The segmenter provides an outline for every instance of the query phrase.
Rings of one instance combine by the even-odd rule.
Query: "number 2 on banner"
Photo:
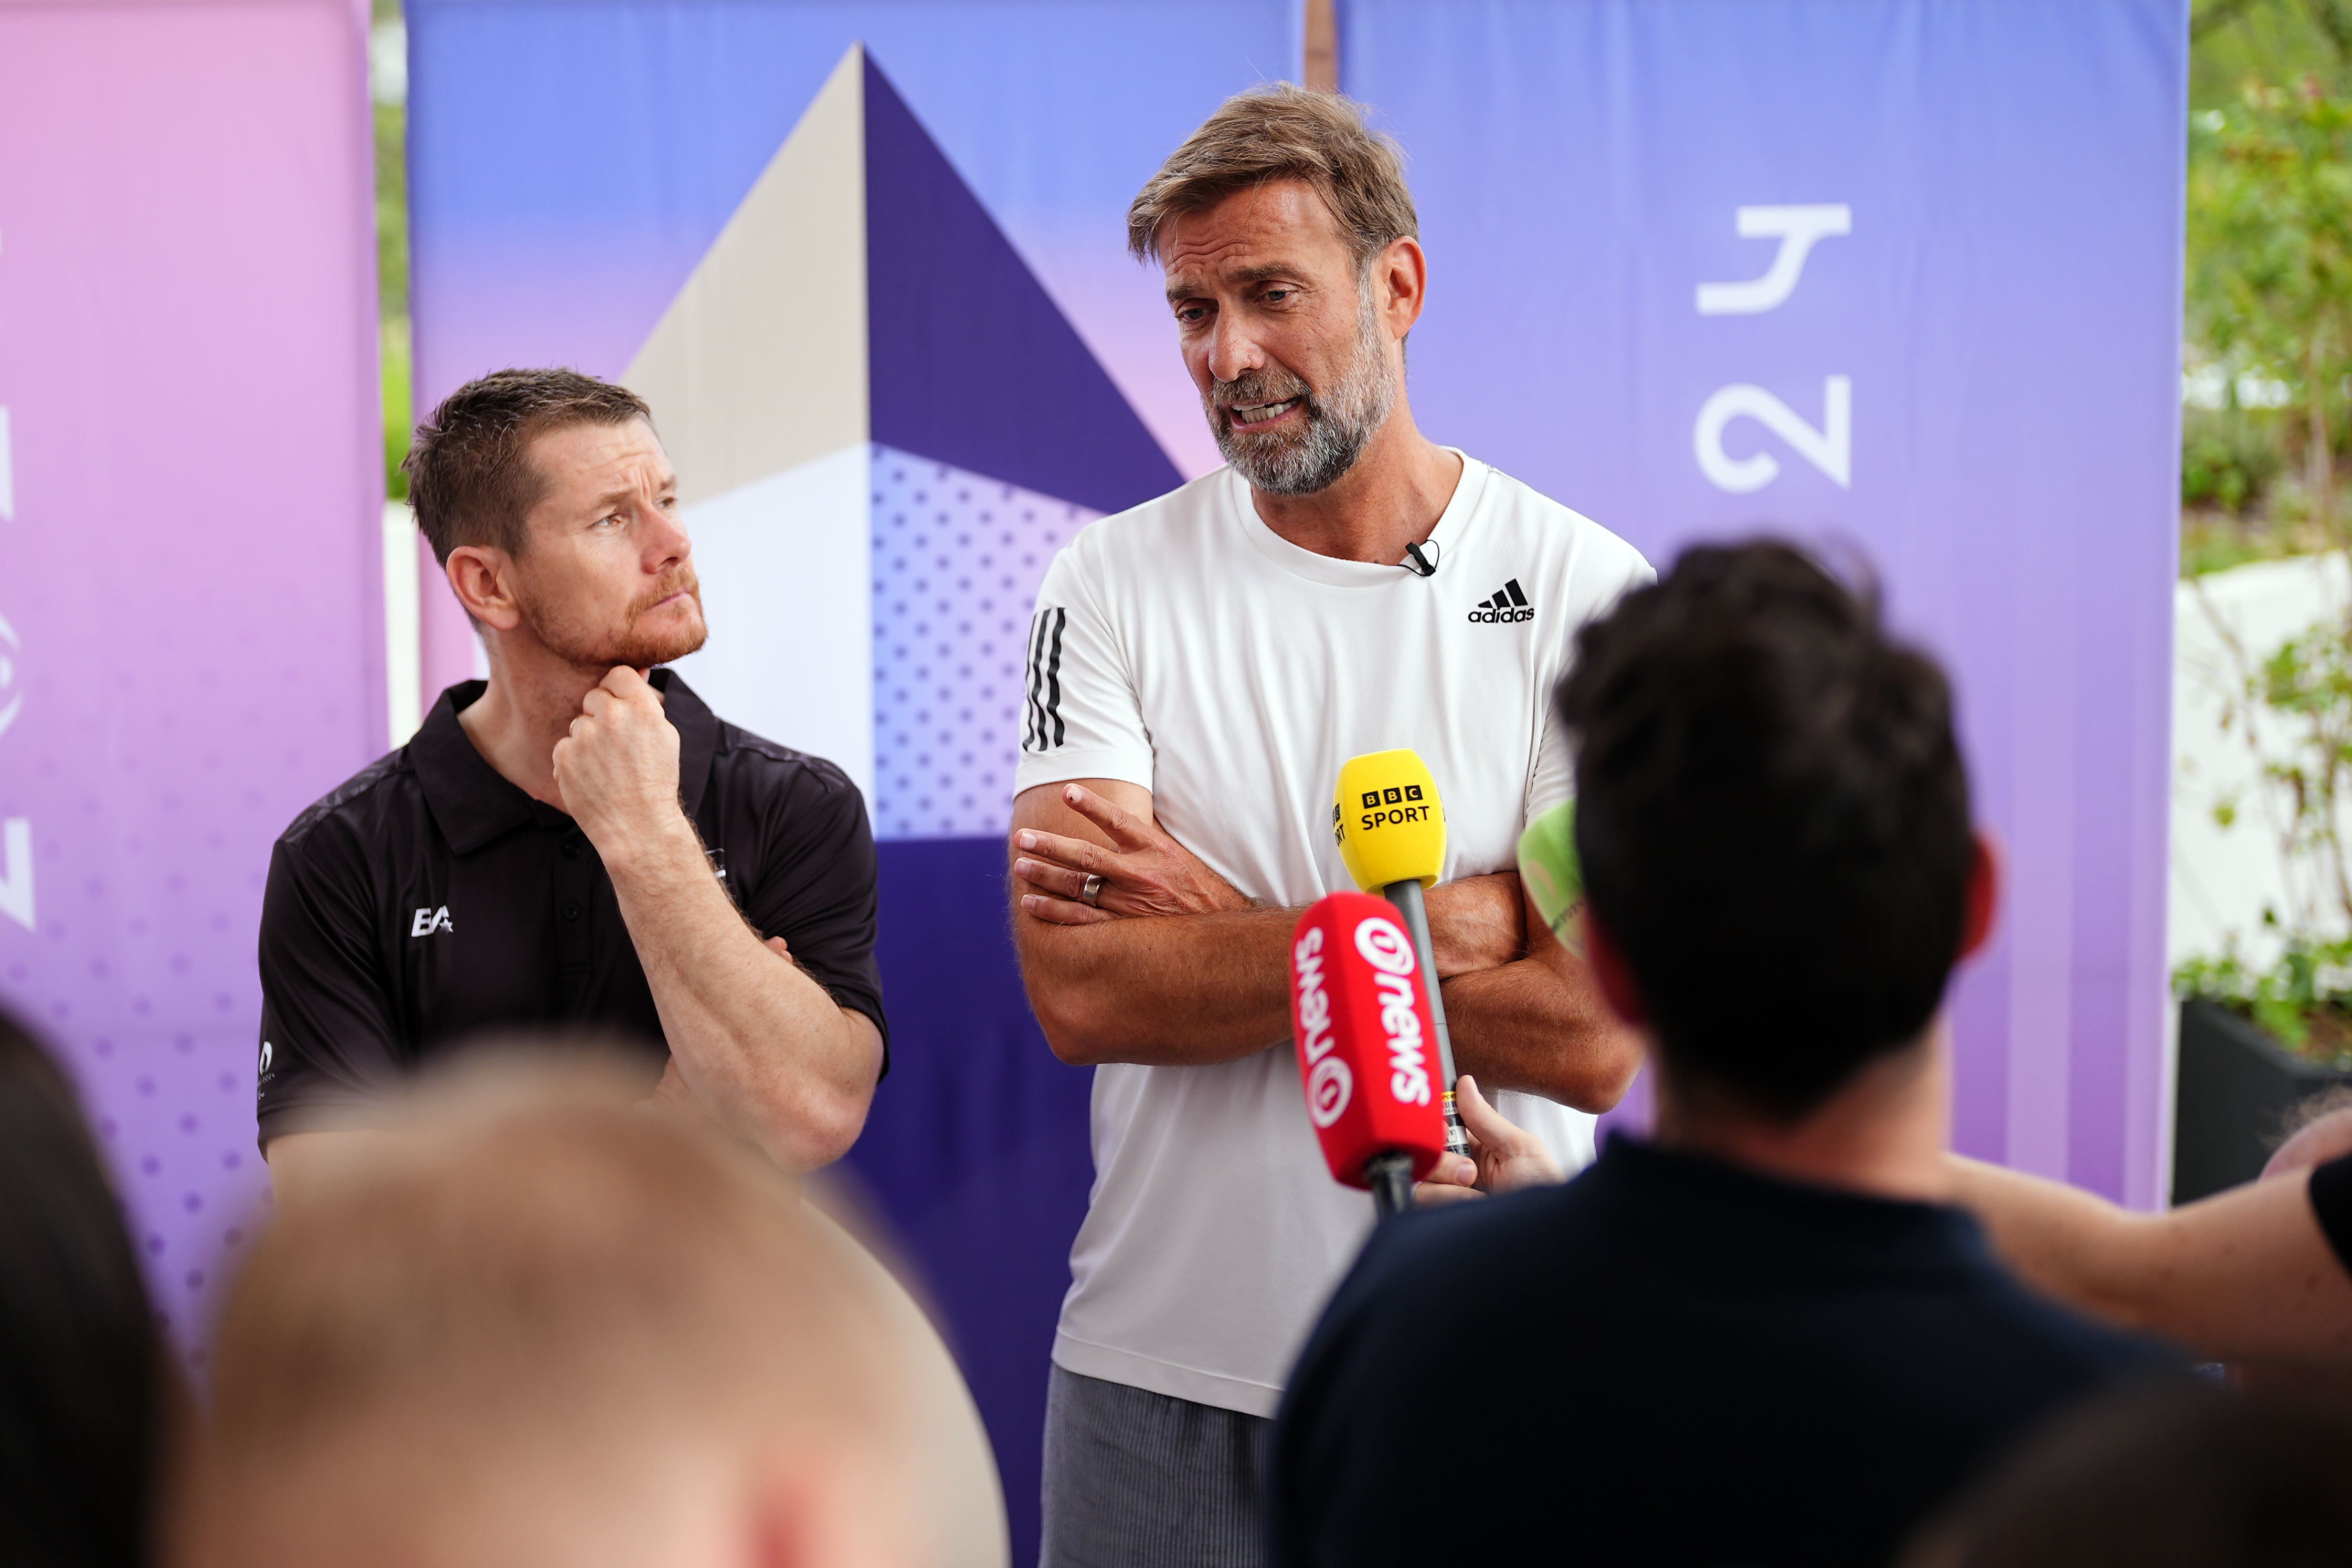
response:
[[[1735,458],[1724,449],[1725,430],[1736,420],[1751,418],[1843,489],[1852,489],[1852,386],[1850,376],[1832,374],[1824,378],[1822,421],[1817,429],[1774,394],[1748,382],[1718,388],[1700,407],[1693,431],[1693,450],[1701,471],[1715,487],[1736,495],[1757,491],[1780,476],[1781,463],[1767,450]],[[1696,307],[1701,316],[1753,315],[1775,310],[1794,294],[1810,254],[1819,241],[1853,234],[1851,205],[1843,203],[1789,205],[1744,205],[1734,209],[1735,230],[1742,238],[1777,238],[1780,244],[1763,275],[1739,282],[1698,284]]]
[[[1852,388],[1849,376],[1830,374],[1824,382],[1822,426],[1817,430],[1773,394],[1751,384],[1738,384],[1717,390],[1701,407],[1694,430],[1694,449],[1699,466],[1707,479],[1719,489],[1733,493],[1750,493],[1771,482],[1780,472],[1780,463],[1768,452],[1761,451],[1733,458],[1722,447],[1725,429],[1734,419],[1753,418],[1842,488],[1851,488]]]

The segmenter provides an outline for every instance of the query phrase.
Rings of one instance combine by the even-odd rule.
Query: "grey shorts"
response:
[[[1041,1568],[1260,1568],[1265,1560],[1263,1496],[1273,1424],[1270,1420],[1073,1373],[1056,1365],[1051,1369],[1043,1454]]]

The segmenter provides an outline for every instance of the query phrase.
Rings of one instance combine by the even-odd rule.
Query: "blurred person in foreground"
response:
[[[677,483],[646,404],[626,389],[566,370],[507,370],[459,387],[418,428],[405,464],[418,524],[482,639],[489,676],[444,691],[415,737],[308,808],[280,837],[270,862],[260,931],[259,1141],[281,1193],[323,1145],[367,1123],[374,1097],[456,1042],[487,1031],[561,1025],[598,1028],[649,1043],[645,1088],[697,1110],[792,1170],[836,1160],[859,1134],[887,1053],[876,963],[877,860],[861,795],[840,768],[723,722],[665,665],[701,647],[707,631]]]
[[[2118,1380],[2171,1366],[2164,1353],[2033,1298],[1996,1266],[1972,1219],[1948,1204],[1947,982],[1957,963],[1984,942],[1993,919],[1996,861],[1972,826],[1948,685],[1936,664],[1884,632],[1875,608],[1785,544],[1689,550],[1666,577],[1585,628],[1558,705],[1577,746],[1575,840],[1584,871],[1583,946],[1612,1006],[1642,1032],[1658,1079],[1655,1139],[1615,1138],[1580,1178],[1407,1218],[1378,1231],[1307,1343],[1277,1424],[1270,1486],[1275,1561],[1288,1565],[1422,1563],[1460,1552],[1579,1553],[1609,1563],[1883,1564],[1921,1520],[2011,1444],[2063,1407]]]
[[[2352,1419],[2291,1401],[2188,1386],[2107,1399],[2068,1417],[2008,1460],[1903,1557],[1904,1568],[2340,1568],[2352,1563]]]
[[[289,1193],[231,1291],[214,1351],[214,1438],[182,1526],[187,1563],[221,1568],[330,1563],[356,1568],[629,1564],[633,1568],[893,1568],[923,1561],[909,1394],[873,1279],[772,1167],[691,1119],[645,1113],[627,1073],[576,1049],[563,1058],[488,1055],[425,1087],[379,1136],[341,1149]]]
[[[14,1568],[133,1568],[155,1560],[159,1514],[186,1407],[125,1226],[121,1207],[68,1079],[41,1045],[8,1016],[0,1013],[0,1563]]]
[[[2064,1184],[1953,1156],[1957,1198],[1979,1215],[2006,1261],[2035,1287],[2093,1315],[2186,1345],[2206,1356],[2250,1369],[2250,1379],[2273,1388],[2299,1385],[2352,1412],[2352,1106],[2327,1100],[2273,1152],[2260,1179],[2167,1212],[2138,1214]]]

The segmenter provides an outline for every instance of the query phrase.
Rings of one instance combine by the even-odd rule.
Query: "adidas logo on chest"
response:
[[[1518,581],[1514,578],[1468,612],[1467,621],[1476,624],[1514,624],[1532,621],[1534,611]]]

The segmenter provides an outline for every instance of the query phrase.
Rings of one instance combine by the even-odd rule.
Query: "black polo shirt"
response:
[[[1780,1180],[1750,1169],[1617,1137],[1573,1183],[1389,1221],[1378,1230],[1331,1301],[1292,1373],[1271,1446],[1269,1560],[1279,1568],[1402,1568],[1460,1557],[1466,1542],[1486,1559],[1720,1568],[1884,1568],[1913,1529],[2000,1456],[2054,1415],[2118,1382],[2180,1373],[2177,1357],[2035,1298],[1999,1268],[1975,1221],[1960,1210]]]
[[[261,1141],[319,1123],[451,1045],[484,1032],[547,1026],[584,1026],[646,1043],[650,1083],[662,1063],[664,1034],[646,977],[598,853],[567,815],[536,800],[492,769],[461,728],[457,712],[482,694],[484,682],[469,681],[446,690],[414,739],[304,811],[274,847],[258,939],[263,1000],[257,1102]],[[844,1005],[871,1017],[888,1041],[876,964],[877,858],[860,792],[834,763],[780,746],[719,720],[672,671],[653,673],[680,741],[680,799],[735,902],[762,938],[783,936],[794,961]]]

